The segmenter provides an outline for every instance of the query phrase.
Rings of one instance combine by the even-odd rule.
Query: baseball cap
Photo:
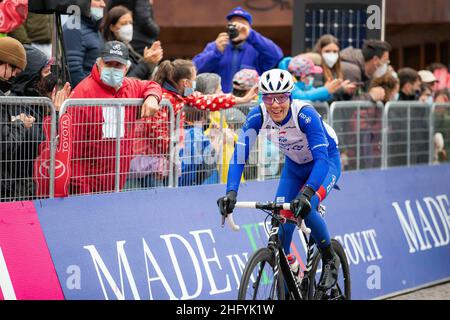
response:
[[[239,90],[249,90],[253,87],[258,84],[259,78],[259,76],[256,70],[250,69],[242,69],[235,74],[232,81],[235,88]]]
[[[129,57],[129,54],[127,46],[123,43],[119,41],[110,41],[105,43],[104,47],[101,54],[101,58],[106,62],[115,61],[125,65],[127,65]]]
[[[294,57],[293,57],[290,62],[288,66],[288,71],[297,77],[305,76],[313,74],[319,74],[323,72],[323,70],[321,67],[314,65],[313,61],[309,58],[303,55],[298,55]]]
[[[420,70],[418,73],[420,77],[422,82],[426,83],[430,83],[438,81],[437,80],[437,79],[431,71],[425,70]]]
[[[249,22],[250,26],[252,23],[252,16],[251,14],[240,7],[235,7],[235,8],[231,10],[231,11],[226,17],[227,20],[229,20],[234,17],[237,16],[241,17],[245,19]]]

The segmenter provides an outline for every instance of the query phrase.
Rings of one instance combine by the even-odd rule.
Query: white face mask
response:
[[[132,24],[128,24],[123,26],[118,30],[118,33],[120,40],[126,43],[127,43],[131,42],[133,35],[133,26]]]
[[[388,68],[388,63],[384,63],[383,65],[377,68],[373,75],[374,78],[378,78],[381,77],[387,72]]]
[[[91,17],[96,21],[98,21],[102,19],[103,17],[104,10],[103,8],[95,7],[91,7],[90,9]]]
[[[332,52],[329,52],[322,54],[322,56],[326,64],[329,68],[333,68],[334,64],[335,65],[339,58],[339,54],[337,53]]]

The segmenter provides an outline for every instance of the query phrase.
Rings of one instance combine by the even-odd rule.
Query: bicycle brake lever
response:
[[[224,228],[226,218],[225,215],[222,215],[222,218],[221,227]]]

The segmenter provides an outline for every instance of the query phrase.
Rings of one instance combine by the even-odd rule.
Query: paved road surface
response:
[[[389,300],[450,300],[450,282],[446,282],[448,283],[441,284],[433,287],[422,289],[418,291],[406,294],[388,299]]]

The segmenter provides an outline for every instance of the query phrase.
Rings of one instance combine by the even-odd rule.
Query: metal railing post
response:
[[[434,160],[434,143],[433,139],[434,135],[434,120],[436,104],[434,102],[433,104],[430,111],[429,122],[429,165],[432,165]]]
[[[170,133],[169,134],[170,138],[169,149],[169,178],[168,176],[169,182],[169,187],[178,187],[177,170],[178,172],[178,155],[177,153],[179,138],[181,132],[179,132],[180,128],[181,116],[182,110],[178,113],[175,121],[175,116],[173,107],[170,102],[165,104],[168,108],[170,113],[169,117],[170,121],[169,128]]]
[[[120,192],[120,178],[121,152],[121,124],[122,126],[121,119],[121,111],[122,105],[120,104],[113,107],[116,112],[116,123],[117,121],[116,130],[116,141],[115,172],[115,192]]]

